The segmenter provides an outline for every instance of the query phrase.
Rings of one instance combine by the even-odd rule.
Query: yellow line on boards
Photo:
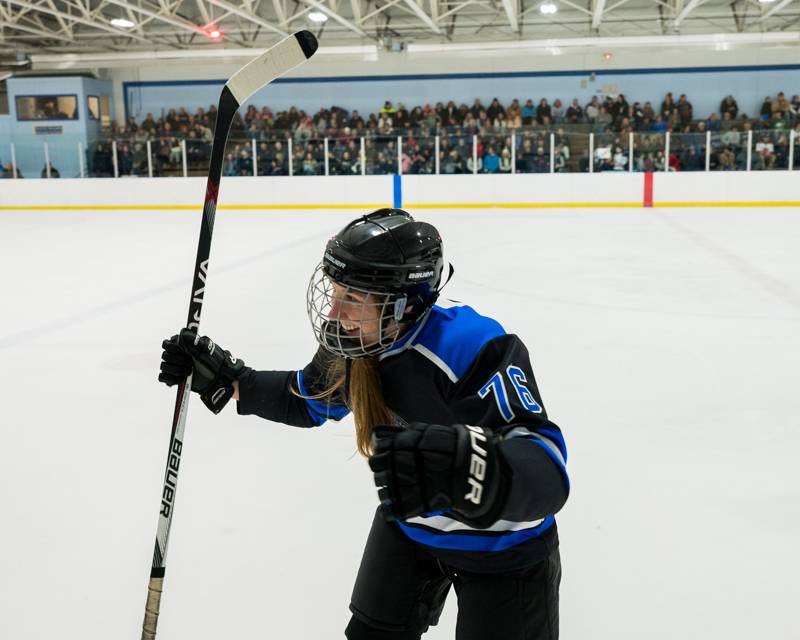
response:
[[[202,210],[203,204],[191,205],[177,205],[22,205],[16,206],[0,205],[0,210],[60,211],[58,210],[78,211],[83,210],[87,211],[106,210],[112,211],[129,210]],[[338,204],[324,203],[322,204],[248,204],[218,205],[216,210],[305,210],[328,209],[373,209],[392,206],[387,203],[370,203]]]
[[[392,207],[390,203],[358,203],[354,204],[252,204],[230,205],[220,205],[217,209],[246,210],[256,210],[260,209],[271,210],[302,210],[325,209],[375,209]]]
[[[688,201],[680,202],[654,201],[653,207],[796,207],[800,206],[800,201],[708,201],[696,202]]]
[[[557,208],[570,209],[593,208],[644,208],[642,202],[556,202],[464,203],[415,203],[411,202],[402,204],[406,209],[550,209]],[[201,211],[203,205],[165,204],[163,205],[0,205],[0,211],[105,211],[182,210]],[[217,206],[217,210],[361,210],[365,211],[392,206],[387,203],[355,203],[349,204],[335,203],[301,204],[281,203],[283,204],[225,204]],[[656,201],[652,207],[667,208],[694,207],[800,207],[800,201],[684,201],[680,202]]]
[[[541,203],[522,202],[520,203],[403,203],[404,208],[413,209],[438,209],[442,208],[451,209],[486,209],[490,208],[509,209],[529,209],[552,208],[642,208],[642,202],[612,202],[608,203],[594,202],[581,202],[567,203],[563,202]]]
[[[623,202],[601,203],[597,202],[581,203],[529,203],[404,203],[403,207],[411,209],[499,209],[580,208],[641,208],[642,204],[638,202]],[[202,205],[181,205],[26,205],[12,206],[0,205],[0,210],[63,211],[98,211],[102,210],[115,211],[138,210],[202,210]],[[246,204],[218,205],[217,210],[308,210],[331,209],[351,209],[366,210],[393,206],[387,203],[367,203],[345,204],[323,203],[319,204]]]

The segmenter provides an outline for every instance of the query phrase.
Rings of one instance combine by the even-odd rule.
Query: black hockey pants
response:
[[[348,640],[418,640],[428,627],[437,623],[450,587],[454,586],[458,602],[456,640],[558,640],[558,593],[561,575],[560,557],[557,548],[548,558],[529,568],[500,574],[481,574],[456,570],[432,557],[411,541],[394,525],[386,523],[376,514],[358,573],[350,607],[353,615],[345,631]]]

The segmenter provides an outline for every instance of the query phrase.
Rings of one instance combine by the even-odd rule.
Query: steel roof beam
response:
[[[73,43],[75,42],[74,38],[65,36],[59,34],[38,29],[16,22],[3,22],[3,28],[12,29],[25,32],[43,38],[48,38]]]
[[[769,18],[776,13],[780,11],[792,2],[794,0],[781,0],[777,5],[773,7],[765,14],[756,20],[755,23],[759,23]]]
[[[181,29],[202,35],[206,35],[206,31],[198,25],[185,20],[179,19],[172,16],[157,12],[140,5],[135,5],[123,0],[105,0],[107,3],[117,5],[124,8],[128,8],[135,12],[152,18],[159,21],[181,28]]]
[[[441,28],[432,20],[416,2],[415,0],[404,0],[405,3],[417,16],[421,20],[436,34],[441,34],[442,32]],[[512,0],[502,0],[505,2],[509,2]]]
[[[517,4],[515,0],[502,0],[502,4],[507,18],[511,27],[514,32],[519,32],[519,26],[517,16]]]
[[[674,28],[678,29],[680,25],[687,16],[703,2],[703,0],[691,0],[682,10],[676,18],[674,22]]]
[[[324,4],[316,0],[301,0],[306,4],[318,10],[348,29],[358,34],[363,37],[369,37],[367,33],[366,33],[357,26]]]
[[[119,29],[113,27],[102,22],[98,22],[85,18],[65,13],[58,10],[54,10],[40,5],[35,5],[25,0],[4,0],[9,4],[47,14],[55,18],[59,16],[63,19],[78,23],[116,35],[116,36],[129,38],[150,44],[150,40],[132,33]]]
[[[389,8],[398,4],[405,0],[390,0],[387,3],[379,7],[367,14],[362,16],[358,22],[361,24],[365,23],[368,20],[384,12]]]
[[[600,25],[602,21],[604,9],[605,9],[606,0],[594,0],[594,7],[592,15],[592,29],[597,29]]]
[[[283,30],[255,15],[251,12],[241,9],[223,0],[206,0],[211,4],[260,26],[284,37],[289,36],[288,32]]]

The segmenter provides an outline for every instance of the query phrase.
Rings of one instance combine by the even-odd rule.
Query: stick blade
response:
[[[318,42],[315,36],[309,30],[302,30],[295,33],[294,36],[297,40],[307,59],[312,57],[318,48]]]
[[[317,50],[318,44],[314,35],[308,31],[302,30],[284,39],[244,66],[227,81],[226,86],[240,105],[256,92],[277,78],[287,73],[310,58]]]

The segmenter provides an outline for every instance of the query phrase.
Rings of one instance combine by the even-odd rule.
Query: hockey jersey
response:
[[[560,428],[548,419],[524,344],[517,336],[505,332],[500,324],[465,305],[446,308],[434,305],[393,347],[379,356],[379,371],[386,404],[401,423],[462,424],[490,427],[504,438],[499,447],[511,472],[510,494],[500,519],[487,529],[476,529],[446,513],[408,519],[397,523],[404,533],[435,556],[457,568],[483,572],[505,571],[532,565],[547,556],[558,543],[554,514],[563,506],[570,488],[566,467],[567,451]],[[297,371],[250,371],[239,382],[238,412],[301,427],[312,427],[347,416],[346,388],[324,399],[306,399],[325,389],[326,362],[330,357],[322,348],[304,369]]]

